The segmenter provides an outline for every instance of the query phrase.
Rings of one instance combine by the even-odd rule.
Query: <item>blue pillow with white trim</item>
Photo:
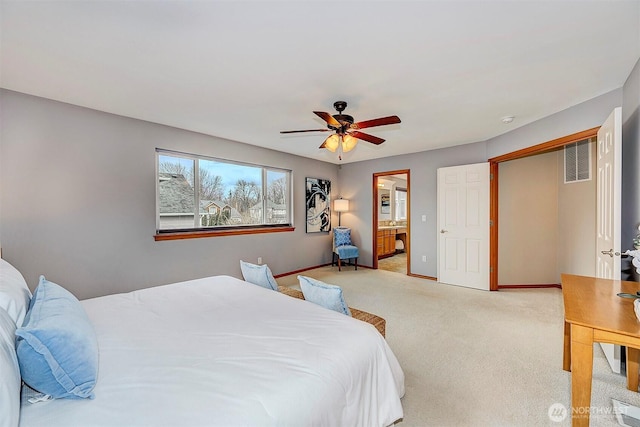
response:
[[[328,284],[313,278],[299,275],[298,277],[299,283],[305,299],[306,300],[324,307],[341,313],[346,315],[351,316],[349,308],[344,300],[342,290],[339,286]]]
[[[65,289],[41,276],[39,284],[32,298],[23,326],[16,330],[16,351],[23,381],[31,388],[55,398],[68,398],[72,399],[93,398],[93,390],[97,380],[99,356],[98,344],[94,329],[81,304],[74,295]]]
[[[240,263],[242,273],[244,280],[253,284],[258,285],[267,289],[278,290],[278,285],[269,268],[266,264],[262,265],[256,265],[241,260]]]

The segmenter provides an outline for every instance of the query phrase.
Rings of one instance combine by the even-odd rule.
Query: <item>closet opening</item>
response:
[[[509,164],[503,162],[526,158],[537,155],[556,152],[558,156],[564,156],[562,150],[566,145],[596,138],[599,127],[597,127],[560,138],[490,159],[489,158],[491,175],[490,192],[490,216],[492,225],[490,229],[490,290],[496,290],[514,285],[520,287],[534,286],[538,287],[548,285],[557,287],[557,283],[523,283],[519,280],[515,280],[516,283],[500,283],[501,280],[513,281],[509,277],[511,265],[506,264],[511,261],[501,259],[505,252],[500,249],[501,242],[499,232],[502,233],[501,222],[499,217],[501,212],[506,227],[512,227],[515,214],[500,206],[499,201],[500,192],[506,190],[499,180],[500,163],[504,163],[505,178],[510,180],[511,171],[507,172],[515,163]],[[525,260],[528,252],[533,251],[538,254],[540,250],[544,250],[544,244],[537,243],[538,248],[530,248],[525,236],[519,243],[517,252],[522,256],[521,260]],[[562,226],[564,231],[569,232],[576,223],[572,223],[569,217]],[[533,196],[527,199],[527,194],[522,194],[528,206],[534,206],[541,201],[535,201]],[[505,263],[505,274],[499,275],[499,261]],[[557,262],[569,263],[576,261],[568,258]],[[580,256],[564,253],[561,255],[575,258]],[[558,179],[564,179],[560,174],[558,165]],[[535,167],[533,159],[528,166]],[[512,198],[509,205],[513,205],[516,201]],[[577,184],[562,184],[571,186]],[[501,244],[505,245],[504,238]]]

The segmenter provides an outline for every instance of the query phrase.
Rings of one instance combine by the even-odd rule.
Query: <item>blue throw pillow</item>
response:
[[[253,284],[272,290],[278,290],[278,285],[269,268],[266,264],[262,265],[255,265],[241,260],[240,263],[242,273],[244,280]]]
[[[322,306],[329,309],[351,316],[351,313],[347,305],[344,300],[342,290],[339,286],[331,285],[309,277],[299,275],[298,277],[299,283],[305,299],[306,300]]]
[[[350,236],[351,230],[350,228],[340,228],[336,227],[334,230],[334,236],[335,246],[338,247],[346,245],[352,245]]]
[[[16,344],[18,360],[23,381],[33,389],[56,398],[93,398],[93,390],[97,380],[99,355],[97,339],[93,328],[80,302],[69,292],[60,286],[47,280],[41,275],[39,284],[32,298],[23,326],[16,331]]]

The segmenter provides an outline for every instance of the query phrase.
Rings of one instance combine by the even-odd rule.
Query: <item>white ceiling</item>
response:
[[[396,114],[402,119],[402,124],[368,129],[368,133],[387,139],[380,147],[361,141],[353,151],[342,156],[344,163],[408,153],[486,140],[622,86],[640,55],[640,1],[620,1],[347,1],[43,1],[0,1],[1,56],[0,83],[5,88],[130,117],[151,121],[339,164],[337,154],[318,149],[327,133],[280,135],[279,130],[320,128],[326,125],[311,111],[334,112],[333,101],[344,100],[350,104],[345,112],[359,121]],[[502,123],[500,119],[511,114],[517,117],[509,126]]]

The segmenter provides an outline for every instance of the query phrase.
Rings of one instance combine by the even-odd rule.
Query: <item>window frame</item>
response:
[[[158,241],[210,237],[294,231],[293,190],[293,170],[277,167],[257,164],[165,149],[155,148],[155,209],[156,231],[153,239]],[[195,206],[199,209],[200,201],[199,186],[195,183],[199,181],[200,160],[224,163],[261,169],[261,186],[262,215],[261,224],[230,225],[211,227],[196,227],[199,216],[195,210]],[[193,161],[194,215],[194,221],[193,228],[168,229],[160,230],[160,159],[162,155],[189,159]],[[288,214],[288,222],[280,224],[266,224],[267,216],[267,190],[268,184],[267,180],[268,172],[275,172],[284,173],[286,178],[285,191],[288,197],[284,200]]]

